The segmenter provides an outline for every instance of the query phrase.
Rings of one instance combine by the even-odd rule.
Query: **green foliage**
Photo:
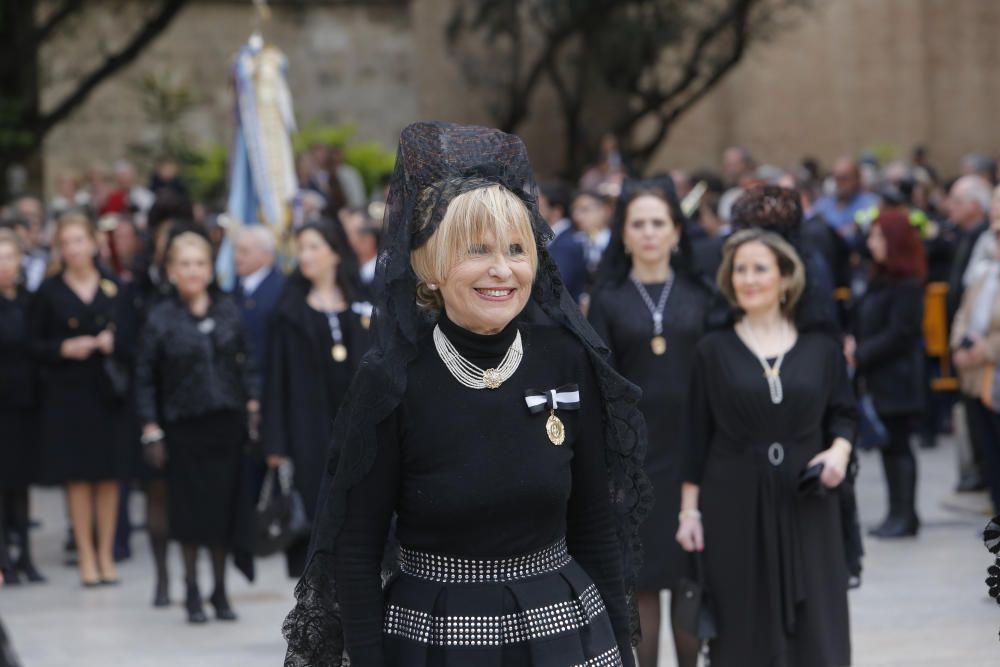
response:
[[[355,134],[357,129],[352,125],[328,126],[312,121],[299,128],[293,139],[293,148],[296,155],[303,153],[314,145],[321,144],[344,149]]]
[[[303,153],[313,146],[319,144],[336,147],[343,150],[345,162],[359,171],[369,194],[379,187],[391,175],[395,161],[395,155],[375,142],[363,142],[351,143],[357,129],[351,124],[334,126],[324,125],[314,121],[305,124],[293,138],[293,148],[296,155]]]
[[[382,148],[380,144],[373,142],[365,142],[349,145],[345,148],[344,155],[345,162],[358,170],[365,184],[366,189],[370,196],[374,192],[386,181],[393,171],[395,163],[395,154]]]
[[[204,202],[216,208],[223,208],[227,190],[228,160],[228,147],[222,144],[213,144],[195,152],[183,163],[183,175],[191,190],[192,195],[196,201]]]

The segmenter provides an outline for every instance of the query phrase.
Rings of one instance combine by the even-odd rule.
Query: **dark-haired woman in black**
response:
[[[276,466],[287,460],[294,465],[295,486],[302,495],[310,520],[318,497],[333,420],[343,396],[369,341],[370,305],[355,301],[359,293],[357,262],[338,221],[306,224],[296,232],[298,269],[287,284],[273,316],[269,338],[268,375],[263,401],[263,438],[269,466]],[[308,539],[291,546],[286,552],[289,576],[300,577],[305,564]]]
[[[688,398],[694,348],[704,330],[711,297],[709,290],[685,269],[688,256],[683,217],[671,180],[665,178],[651,181],[626,181],[589,311],[590,322],[609,347],[617,370],[643,390],[640,406],[646,419],[649,441],[644,468],[654,487],[655,503],[641,530],[645,560],[637,582],[643,639],[638,648],[640,667],[657,666],[660,623],[660,590],[674,589],[680,575],[688,570],[679,545],[674,540],[680,503],[680,461],[684,447]],[[674,641],[680,666],[696,665],[698,641],[675,626]]]
[[[18,239],[11,230],[0,229],[0,435],[0,532],[0,574],[10,584],[19,583],[22,574],[31,582],[45,581],[32,562],[29,537],[29,485],[37,482],[38,468],[37,452],[36,409],[37,386],[35,365],[29,355],[28,313],[31,296],[18,282],[21,272],[21,251]],[[12,562],[4,539],[8,528],[18,537],[20,555]]]

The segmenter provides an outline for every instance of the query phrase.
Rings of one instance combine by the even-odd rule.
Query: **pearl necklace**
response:
[[[441,330],[439,326],[434,326],[433,337],[437,352],[446,367],[455,379],[465,386],[472,389],[497,389],[516,371],[523,357],[523,352],[521,336],[519,331],[504,357],[496,368],[482,369],[463,357]]]

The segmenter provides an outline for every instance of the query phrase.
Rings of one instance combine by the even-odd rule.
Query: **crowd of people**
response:
[[[956,492],[987,491],[1000,509],[1000,250],[998,166],[986,156],[968,155],[946,181],[918,147],[909,159],[880,164],[872,155],[838,158],[827,171],[813,158],[787,169],[759,163],[743,146],[725,150],[718,170],[672,171],[644,180],[631,173],[612,136],[578,183],[504,181],[528,166],[516,148],[494,154],[450,126],[409,131],[446,135],[456,155],[401,156],[381,220],[383,192],[370,193],[334,147],[315,146],[297,160],[301,185],[284,236],[258,225],[239,227],[192,201],[174,160],[159,161],[146,188],[125,161],[81,179],[64,174],[48,202],[26,194],[3,208],[0,222],[0,571],[7,584],[44,581],[31,551],[29,488],[55,484],[64,487],[72,550],[83,587],[113,586],[130,551],[127,494],[142,489],[155,572],[153,605],[170,605],[168,543],[182,546],[187,620],[206,623],[196,563],[203,547],[214,566],[211,605],[218,620],[236,620],[226,589],[226,562],[244,552],[263,470],[292,465],[294,484],[321,535],[311,559],[306,538],[285,550],[289,577],[313,577],[327,536],[350,664],[438,664],[449,657],[449,635],[432,623],[423,635],[416,618],[530,614],[530,605],[583,603],[585,621],[577,629],[588,665],[632,664],[627,606],[634,597],[641,624],[637,665],[656,667],[661,626],[672,629],[678,665],[693,666],[706,639],[715,665],[849,665],[847,590],[861,583],[862,540],[853,490],[858,446],[878,449],[886,482],[887,516],[869,534],[887,540],[917,535],[917,459],[912,441],[931,448],[941,434],[959,431]],[[444,581],[430,593],[419,572],[444,568],[434,554],[456,556],[459,569],[500,557],[558,561],[565,552],[582,565],[530,590],[512,585],[487,606]],[[621,596],[632,560],[611,545],[624,510],[602,500],[601,462],[621,454],[621,479],[649,514],[637,528],[645,554],[628,596]],[[492,396],[527,390],[503,383],[524,356],[520,373],[539,394],[544,430],[535,412],[499,414],[459,385],[498,381]],[[602,422],[628,420],[630,383],[638,386],[647,444],[640,475]],[[499,664],[569,665],[539,647],[530,628]],[[399,538],[401,574],[381,598],[378,576],[389,531]],[[681,591],[693,584],[711,600],[713,623],[694,623]],[[932,357],[925,340],[926,323],[937,316],[950,332],[947,354]],[[235,285],[224,291],[215,279],[222,245],[231,244]],[[302,613],[285,623],[292,653],[306,654]],[[948,285],[939,312],[926,295],[930,283]],[[416,336],[429,314],[437,324],[431,344]],[[660,592],[672,591],[668,623],[660,618]],[[328,465],[328,444],[337,432],[342,450]],[[349,387],[373,342],[377,353]],[[539,454],[532,446],[571,444]],[[469,379],[485,367],[499,376]]]

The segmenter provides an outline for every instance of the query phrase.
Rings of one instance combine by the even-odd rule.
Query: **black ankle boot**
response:
[[[203,608],[200,592],[196,583],[189,582],[187,586],[187,592],[185,605],[188,617],[188,622],[192,624],[204,624],[208,620]]]
[[[155,589],[154,596],[153,606],[157,608],[162,608],[170,605],[169,594],[168,595],[169,588],[167,578],[158,578]]]
[[[881,538],[895,538],[915,536],[919,530],[919,521],[915,509],[916,473],[916,464],[914,458],[907,456],[891,456],[883,452],[883,459],[889,495],[889,509],[887,518],[878,526],[868,531],[870,536]]]
[[[40,572],[29,558],[23,557],[15,564],[15,569],[25,576],[28,582],[33,583],[45,583],[47,580]]]
[[[0,567],[0,571],[2,571],[5,585],[9,585],[13,586],[21,584],[21,580],[16,568],[11,566],[7,567]]]
[[[210,599],[211,604],[215,610],[216,618],[223,621],[233,621],[237,620],[237,616],[233,610],[224,591],[216,590],[212,595]]]

